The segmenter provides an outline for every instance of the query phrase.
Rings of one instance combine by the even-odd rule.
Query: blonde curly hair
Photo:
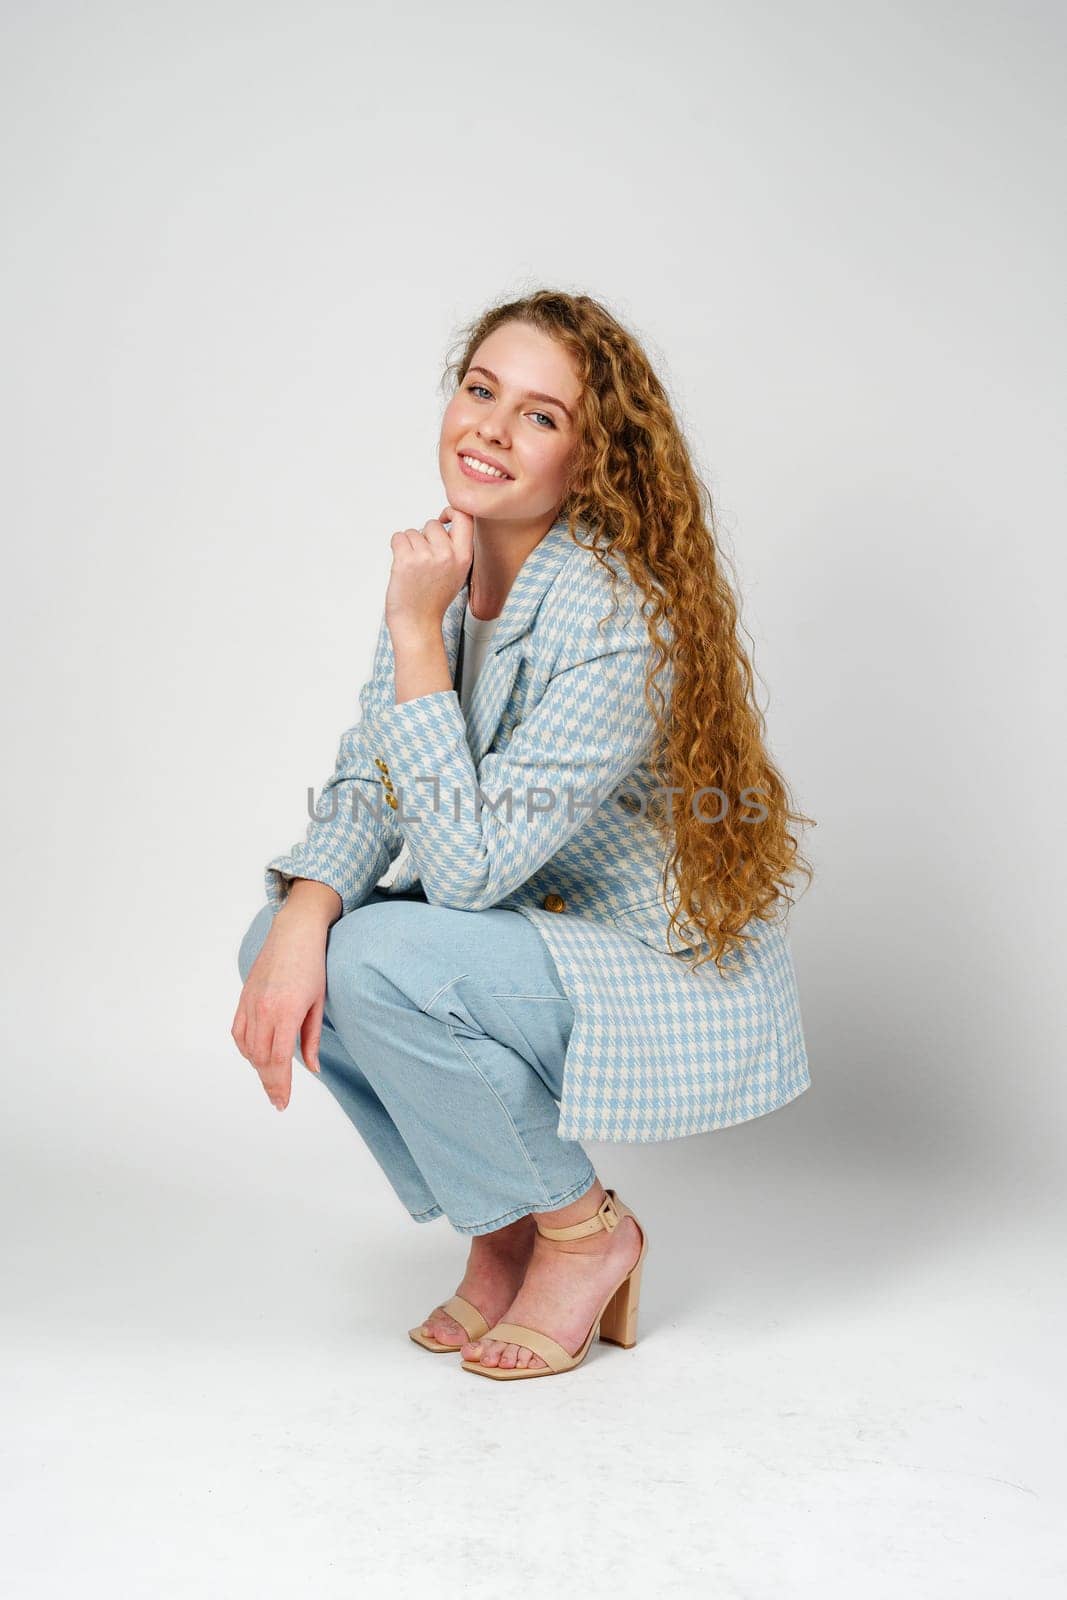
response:
[[[645,684],[646,701],[657,728],[649,765],[658,788],[677,795],[677,805],[649,804],[647,818],[665,845],[663,891],[673,876],[678,898],[668,925],[692,948],[692,969],[713,958],[722,973],[727,955],[748,940],[745,923],[778,917],[796,872],[814,877],[789,826],[815,820],[793,810],[786,783],[765,749],[765,718],[754,700],[754,672],[739,636],[739,608],[718,547],[711,493],[695,472],[685,438],[663,387],[639,342],[602,304],[589,296],[544,289],[491,307],[465,328],[442,380],[458,389],[481,343],[502,323],[523,322],[554,338],[571,356],[582,387],[575,418],[578,436],[561,510],[573,540],[584,530],[593,536],[588,548],[611,570],[606,555],[622,561],[641,594],[655,652]],[[709,826],[702,793],[716,791],[724,815]],[[669,662],[672,689],[668,698],[655,681]]]

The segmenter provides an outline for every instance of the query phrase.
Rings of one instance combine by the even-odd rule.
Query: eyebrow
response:
[[[527,391],[523,398],[528,399],[532,398],[557,407],[573,422],[572,414],[566,405],[558,399],[549,395],[534,391]],[[479,365],[470,367],[467,374],[480,371],[490,378],[493,383],[499,385],[500,380],[491,370]]]

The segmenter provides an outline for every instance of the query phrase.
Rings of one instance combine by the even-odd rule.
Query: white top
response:
[[[468,605],[465,609],[463,628],[465,637],[460,694],[460,700],[465,712],[468,708],[472,692],[490,643],[499,621],[499,617],[485,620],[479,619],[472,614]]]

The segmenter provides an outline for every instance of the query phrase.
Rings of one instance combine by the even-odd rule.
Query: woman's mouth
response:
[[[484,482],[494,482],[501,483],[513,481],[510,475],[501,472],[491,467],[472,456],[459,454],[458,459],[465,476]]]

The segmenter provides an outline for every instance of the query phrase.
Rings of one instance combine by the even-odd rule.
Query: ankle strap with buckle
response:
[[[619,1224],[620,1216],[612,1191],[607,1191],[603,1202],[593,1216],[579,1223],[563,1228],[551,1228],[543,1226],[538,1218],[536,1225],[538,1233],[547,1238],[559,1240],[570,1240],[586,1237],[602,1230],[610,1232]]]

